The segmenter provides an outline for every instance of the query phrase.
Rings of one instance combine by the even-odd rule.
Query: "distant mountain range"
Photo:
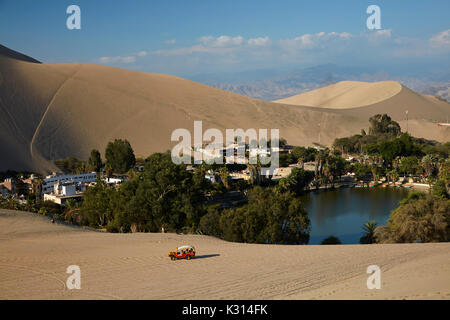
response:
[[[374,82],[390,80],[398,81],[405,86],[415,91],[426,94],[434,95],[450,102],[450,71],[444,71],[423,77],[419,75],[398,75],[385,72],[379,71],[374,67],[346,67],[333,64],[325,64],[318,66],[295,70],[272,70],[268,69],[233,73],[211,74],[200,74],[188,78],[194,81],[201,82],[220,89],[263,100],[270,101],[281,99],[340,82],[341,81],[357,81]]]

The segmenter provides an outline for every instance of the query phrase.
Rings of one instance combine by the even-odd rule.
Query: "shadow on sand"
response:
[[[198,259],[211,258],[216,257],[221,255],[219,254],[209,254],[205,255],[198,255],[198,256],[196,255],[194,259]]]

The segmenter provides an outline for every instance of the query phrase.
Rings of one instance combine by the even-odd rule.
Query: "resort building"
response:
[[[52,175],[48,176],[43,180],[42,185],[42,193],[47,194],[52,193],[54,189],[54,185],[59,182],[62,184],[77,184],[77,183],[81,184],[95,182],[97,178],[97,173],[93,172],[92,173],[88,173],[69,175]]]
[[[76,185],[72,184],[63,184],[58,181],[57,183],[53,185],[53,192],[44,194],[44,201],[51,201],[61,205],[64,205],[68,199],[73,199],[79,201],[82,199],[83,193],[77,190]]]

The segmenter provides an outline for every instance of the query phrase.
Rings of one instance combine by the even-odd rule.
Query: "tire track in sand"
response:
[[[52,98],[48,104],[36,128],[30,142],[30,153],[31,157],[35,156],[33,152],[33,146],[42,124],[43,123],[46,116],[49,111],[51,106],[55,100],[62,87],[79,72],[82,66],[83,65],[78,65],[78,67],[76,71],[62,82],[55,92]]]

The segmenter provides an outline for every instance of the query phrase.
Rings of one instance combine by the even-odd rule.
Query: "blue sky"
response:
[[[424,70],[450,68],[450,25],[448,17],[450,10],[450,0],[416,1],[374,1],[352,0],[341,1],[259,0],[220,0],[172,1],[146,0],[112,1],[100,0],[42,1],[0,0],[0,43],[47,63],[70,63],[74,62],[97,63],[150,72],[168,73],[182,76],[198,73],[238,71],[286,66],[308,66],[329,63],[345,65],[378,65],[386,69],[395,64],[408,64]],[[369,31],[366,27],[366,8],[373,3],[381,8],[381,30]],[[76,3],[81,9],[81,30],[67,30],[66,25],[66,7]]]

